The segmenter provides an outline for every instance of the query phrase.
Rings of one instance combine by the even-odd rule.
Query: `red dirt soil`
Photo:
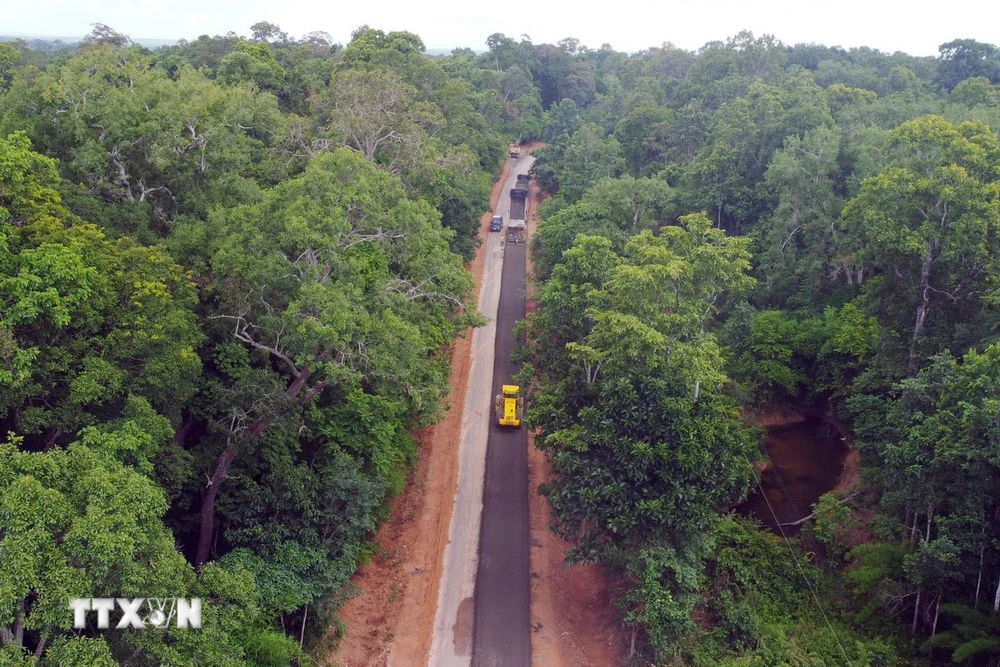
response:
[[[550,509],[546,500],[536,492],[538,486],[549,480],[550,468],[548,457],[534,446],[534,433],[528,433],[528,457],[531,593],[532,662],[545,667],[604,667],[622,664],[626,645],[620,615],[614,604],[612,581],[595,565],[567,566],[563,556],[570,545],[549,531]],[[538,222],[537,209],[543,198],[536,185],[532,183],[531,211],[527,234],[529,241],[532,230]],[[529,286],[527,309],[529,313],[534,312],[536,304]],[[532,270],[529,252],[527,267],[530,277]]]
[[[361,593],[342,607],[338,615],[347,628],[336,649],[314,659],[318,665],[332,667],[408,667],[426,664],[432,639],[439,584],[457,480],[463,401],[470,368],[471,330],[455,342],[451,350],[450,405],[443,422],[416,432],[419,443],[419,460],[402,493],[390,502],[390,517],[374,538],[377,554],[351,578]],[[614,605],[613,582],[596,566],[567,566],[563,558],[569,544],[549,532],[549,503],[534,490],[549,478],[549,459],[534,447],[534,435],[528,436],[532,652],[533,663],[547,667],[602,667],[623,664],[626,644],[619,613]],[[491,209],[496,210],[513,162],[506,161],[490,195]],[[479,293],[485,258],[482,247],[468,267],[475,279],[475,295]],[[537,222],[537,205],[544,199],[533,185],[529,233]],[[487,238],[492,211],[481,217],[481,238]],[[536,307],[529,295],[528,312]],[[530,144],[525,151],[545,145]]]
[[[426,664],[432,638],[444,549],[447,543],[453,500],[457,485],[458,457],[464,396],[470,368],[471,334],[471,329],[453,344],[451,351],[450,404],[442,423],[418,431],[419,460],[402,493],[390,502],[390,517],[374,538],[377,554],[351,578],[361,594],[347,602],[338,613],[346,629],[335,650],[315,660],[320,666],[359,667],[408,666]],[[480,239],[486,239],[493,210],[497,207],[513,163],[507,159],[490,195],[491,210],[481,217]],[[474,294],[478,297],[485,259],[484,244],[468,267],[475,280]]]

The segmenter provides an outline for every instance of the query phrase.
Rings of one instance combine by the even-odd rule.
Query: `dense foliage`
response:
[[[400,489],[417,451],[409,433],[439,417],[448,387],[447,347],[459,332],[480,322],[469,307],[473,280],[463,266],[477,245],[478,223],[506,140],[482,113],[483,95],[423,55],[419,37],[361,28],[345,49],[316,34],[296,42],[269,24],[257,24],[252,38],[208,38],[152,52],[102,25],[76,49],[37,56],[26,44],[5,45],[0,126],[0,419],[8,435],[0,449],[0,661],[29,664],[284,664],[308,661],[300,646],[323,635],[380,520],[389,496]],[[72,633],[68,599],[106,595],[204,597],[205,631],[169,633]]]
[[[1000,50],[963,38],[942,45],[938,59],[778,41],[743,33],[691,53],[668,44],[633,54],[584,47],[575,39],[539,45],[493,33],[479,55],[468,49],[430,59],[418,35],[360,27],[345,47],[319,31],[297,39],[262,21],[249,36],[209,36],[152,51],[102,24],[76,47],[18,41],[0,44],[0,423],[0,663],[25,664],[299,664],[345,594],[347,581],[416,455],[411,430],[438,418],[447,387],[447,345],[474,324],[468,272],[492,179],[509,141],[544,140],[533,171],[549,195],[532,246],[539,309],[522,325],[530,343],[522,351],[538,445],[551,456],[553,528],[572,542],[571,559],[603,563],[627,583],[621,602],[636,661],[692,665],[996,664],[1000,581],[997,290],[1000,269]],[[854,431],[864,470],[856,499],[823,497],[802,534],[786,542],[732,512],[755,481],[760,432],[746,426],[740,412],[775,402],[827,410]],[[106,593],[206,598],[206,629],[199,633],[73,633],[65,599]]]
[[[553,509],[553,528],[573,543],[572,558],[602,563],[622,577],[629,591],[621,601],[636,660],[678,664],[996,664],[997,636],[990,616],[1000,610],[1000,544],[995,395],[1000,180],[996,47],[962,39],[942,45],[940,59],[781,43],[743,33],[692,54],[668,45],[631,55],[564,47],[593,71],[594,93],[549,102],[535,177],[549,194],[532,247],[540,305],[524,327],[531,343],[522,351],[534,389],[529,419],[538,427],[537,445],[550,454],[554,478],[543,490]],[[854,431],[864,470],[850,499],[824,495],[800,534],[786,544],[770,533],[757,533],[730,511],[746,494],[760,449],[739,413],[776,404],[826,412]]]

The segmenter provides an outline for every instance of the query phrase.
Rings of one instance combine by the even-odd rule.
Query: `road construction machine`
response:
[[[508,224],[508,239],[511,243],[522,244],[526,241],[524,234],[526,227],[526,207],[529,188],[530,176],[526,174],[517,174],[515,187],[510,190],[510,210]]]
[[[523,399],[520,395],[518,385],[502,385],[502,393],[496,396],[495,407],[496,422],[500,426],[520,427],[523,419]]]
[[[518,144],[513,143],[508,146],[509,156],[516,159],[520,157],[520,149]]]

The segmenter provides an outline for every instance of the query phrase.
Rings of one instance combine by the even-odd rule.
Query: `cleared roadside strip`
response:
[[[445,549],[429,662],[436,667],[466,667],[471,664],[474,604],[473,599],[477,569],[487,444],[493,400],[491,395],[497,315],[502,277],[503,250],[498,234],[490,234],[486,241],[486,261],[479,297],[480,312],[490,321],[486,326],[475,329],[472,335],[471,368],[465,394],[459,461],[458,483],[449,530],[449,541]],[[519,160],[503,189],[497,213],[508,219],[510,200],[506,194],[513,185],[518,171],[527,171],[522,162],[529,164],[534,160],[526,157]]]

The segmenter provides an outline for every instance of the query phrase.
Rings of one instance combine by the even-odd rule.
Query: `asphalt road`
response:
[[[472,667],[531,667],[530,635],[529,532],[527,509],[527,430],[522,428],[499,427],[491,421],[487,448],[478,569],[476,580]],[[526,246],[508,244],[505,249],[502,281],[497,318],[495,354],[493,368],[493,395],[500,393],[501,385],[511,382],[519,367],[509,361],[515,343],[513,324],[525,317],[525,262]]]
[[[485,480],[497,466],[488,462],[488,450],[494,450],[493,402],[500,385],[509,380],[510,373],[501,378],[495,367],[498,359],[508,364],[514,320],[523,318],[524,246],[501,246],[499,233],[490,233],[485,240],[485,264],[478,302],[480,312],[488,318],[488,324],[473,331],[470,374],[464,400],[458,481],[440,583],[429,664],[435,667],[467,667],[472,663],[474,635],[495,638],[482,644],[481,656],[496,655],[489,647],[500,643],[510,644],[503,638],[496,639],[497,633],[490,613],[484,612],[485,622],[475,621],[477,584],[483,574],[480,565],[481,522],[489,518],[483,506],[503,508],[503,500],[496,497],[495,492],[503,489],[490,481],[490,501],[484,502]],[[504,493],[519,503],[523,526],[523,566],[523,604],[519,604],[523,622],[523,649],[515,654],[530,656],[527,543],[526,434],[521,430],[525,442],[521,446],[521,466],[524,470],[518,491]],[[501,293],[507,287],[507,277],[512,275],[519,286],[517,294],[522,295],[520,315],[498,322]],[[496,214],[509,218],[509,190],[514,187],[517,173],[526,173],[535,159],[527,155],[517,160],[505,185]],[[507,256],[521,256],[519,273],[507,273]],[[509,341],[506,355],[496,355],[496,344],[504,337]],[[508,660],[497,663],[483,662],[477,657],[475,664],[529,665]],[[483,539],[494,534],[493,528],[483,525]],[[493,585],[483,584],[492,594]],[[490,537],[486,543],[493,544],[496,538]],[[495,472],[490,479],[498,479]]]

